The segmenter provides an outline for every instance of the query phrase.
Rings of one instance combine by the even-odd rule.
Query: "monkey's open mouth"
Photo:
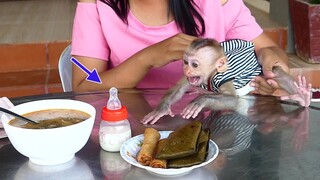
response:
[[[199,85],[200,81],[199,82],[200,78],[199,76],[194,76],[192,77],[188,77],[188,80],[191,85]]]

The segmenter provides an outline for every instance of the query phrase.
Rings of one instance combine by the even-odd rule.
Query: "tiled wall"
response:
[[[31,95],[55,92],[61,92],[62,89],[58,73],[58,60],[61,52],[70,42],[71,35],[74,16],[77,0],[22,0],[12,0],[0,1],[0,90],[0,97],[4,96],[11,97]]]
[[[62,88],[58,70],[58,62],[60,55],[63,50],[71,41],[64,41],[62,42],[49,42],[43,43],[21,44],[0,44],[0,77],[1,75],[0,84],[0,96],[14,97],[47,93],[62,92]]]
[[[265,29],[265,31],[264,31],[272,40],[278,44],[278,46],[285,50],[287,49],[287,29],[285,28],[268,28],[270,29]]]

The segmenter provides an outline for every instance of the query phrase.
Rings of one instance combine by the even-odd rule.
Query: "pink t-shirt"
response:
[[[111,68],[117,66],[137,52],[151,45],[177,34],[181,32],[174,22],[161,26],[147,26],[142,24],[130,11],[128,15],[128,25],[125,24],[108,5],[98,0],[96,4],[92,3],[78,3],[75,16],[73,29],[72,42],[72,55],[84,56],[101,59],[109,62]],[[241,39],[250,41],[262,33],[262,29],[257,23],[247,7],[244,5],[243,0],[229,0],[226,4],[222,6],[220,0],[194,0],[199,7],[203,18],[205,22],[206,32],[204,37],[209,38],[214,38],[219,41],[223,41],[233,39]],[[180,79],[183,74],[182,67],[182,61],[177,61],[167,65],[164,67],[151,69],[144,79],[139,83],[137,87],[142,88],[167,88],[172,86]]]

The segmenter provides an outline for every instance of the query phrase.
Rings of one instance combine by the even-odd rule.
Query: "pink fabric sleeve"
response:
[[[82,3],[78,2],[75,15],[73,27],[72,42],[72,49],[71,54],[74,55],[89,57],[96,58],[104,60],[108,60],[109,52],[108,45],[103,34],[99,17],[96,4],[94,3]]]
[[[241,39],[245,40],[250,41],[259,36],[263,31],[263,30],[256,21],[254,17],[252,16],[250,11],[245,5],[242,0],[229,0],[223,7],[223,9],[227,22],[233,22],[229,24],[226,24],[226,29],[228,30],[226,33],[226,40],[235,39]]]

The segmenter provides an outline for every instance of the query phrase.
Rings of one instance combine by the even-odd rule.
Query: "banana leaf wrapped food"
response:
[[[144,134],[144,138],[143,143],[137,157],[137,161],[141,164],[144,165],[149,166],[151,161],[154,159],[155,151],[156,151],[156,147],[160,138],[160,134],[157,129],[151,128],[146,128]]]
[[[210,134],[209,130],[201,130],[199,137],[198,144],[198,150],[195,154],[185,157],[177,159],[167,160],[168,162],[168,167],[171,168],[175,168],[186,167],[195,165],[200,164],[205,161],[205,160],[207,153],[208,147],[208,143],[210,139]]]
[[[192,122],[187,124],[178,129],[173,132],[168,136],[163,148],[155,156],[156,159],[175,159],[185,157],[196,153],[197,152],[197,148],[198,138],[202,127],[202,123],[199,121],[194,121]]]

